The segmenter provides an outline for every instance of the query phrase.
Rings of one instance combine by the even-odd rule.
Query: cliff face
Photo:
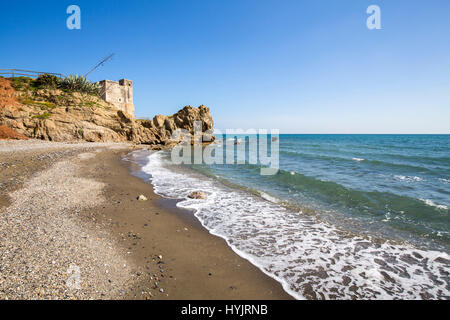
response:
[[[213,127],[213,120],[208,107],[202,105],[197,108],[186,106],[172,116],[157,115],[151,120],[140,120],[138,121],[137,131],[133,140],[139,143],[146,143],[149,134],[153,134],[158,142],[159,141],[164,145],[169,145],[179,142],[172,140],[172,133],[178,129],[183,129],[191,135],[194,135],[194,125],[196,121],[201,122],[202,141],[207,142],[211,142],[215,139],[212,135]]]
[[[95,96],[73,92],[68,92],[56,89],[34,89],[27,87],[13,88],[9,80],[0,78],[0,125],[5,125],[26,137],[54,141],[64,141],[117,142],[131,141],[131,142],[156,146],[169,146],[178,142],[172,140],[172,133],[177,129],[184,129],[192,134],[194,130],[194,121],[201,121],[203,132],[213,129],[213,121],[208,107],[202,106],[195,108],[187,106],[172,116],[156,115],[153,120],[137,120],[132,116],[117,109],[112,105]],[[209,135],[205,140],[209,139]]]

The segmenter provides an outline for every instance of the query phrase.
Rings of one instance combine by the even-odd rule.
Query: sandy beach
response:
[[[27,141],[0,141],[0,299],[291,299],[278,282],[267,276],[250,263],[233,252],[223,240],[208,233],[191,213],[177,209],[174,202],[155,195],[150,184],[130,173],[137,170],[122,158],[136,147],[123,143],[54,143],[31,140]],[[137,201],[138,195],[146,195],[148,201]]]

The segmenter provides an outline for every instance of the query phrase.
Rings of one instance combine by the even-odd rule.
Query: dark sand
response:
[[[105,183],[107,187],[103,190],[107,200],[105,204],[91,211],[101,224],[109,226],[112,235],[117,236],[118,241],[128,249],[127,253],[138,267],[137,275],[140,280],[128,298],[133,299],[293,299],[282,288],[281,284],[269,277],[249,262],[239,256],[230,249],[224,240],[209,233],[190,212],[176,208],[174,201],[162,198],[154,193],[150,184],[130,173],[138,173],[137,167],[122,160],[126,152],[106,151],[97,154],[95,158],[85,162],[83,172],[85,176]],[[137,197],[143,193],[149,201],[138,201]]]

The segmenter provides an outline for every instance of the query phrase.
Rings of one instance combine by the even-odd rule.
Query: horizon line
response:
[[[279,135],[297,134],[298,135],[450,135],[450,133],[304,133],[293,132],[289,133],[279,133]],[[213,134],[226,134],[225,129],[222,133],[218,133],[214,132]],[[235,133],[238,134],[245,134],[245,132],[243,133]],[[268,134],[270,134],[269,131]]]

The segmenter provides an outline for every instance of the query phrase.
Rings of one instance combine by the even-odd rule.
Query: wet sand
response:
[[[40,141],[12,142],[2,141],[0,145],[0,217],[2,221],[0,228],[0,268],[5,275],[0,281],[0,299],[293,299],[282,288],[279,283],[233,252],[222,239],[210,234],[190,212],[176,208],[174,201],[161,198],[153,192],[152,186],[145,182],[145,176],[137,177],[131,174],[140,174],[138,168],[131,163],[121,159],[135,147],[130,145],[98,144],[66,144],[44,143]],[[67,287],[68,269],[75,264],[80,270],[80,288]],[[148,201],[137,201],[140,194],[147,196]]]
[[[209,233],[189,211],[181,210],[175,206],[176,201],[162,198],[154,193],[152,186],[144,181],[147,177],[139,172],[139,167],[124,161],[115,154],[104,152],[88,163],[84,172],[107,185],[104,192],[108,200],[106,205],[97,214],[98,219],[110,220],[111,234],[122,235],[121,241],[128,249],[131,257],[140,270],[142,279],[131,294],[130,299],[148,298],[149,292],[152,299],[293,299],[282,288],[278,282],[266,275],[246,260],[240,257],[229,248],[224,240]],[[137,197],[143,193],[149,201],[138,201]],[[142,177],[130,176],[130,172]]]

